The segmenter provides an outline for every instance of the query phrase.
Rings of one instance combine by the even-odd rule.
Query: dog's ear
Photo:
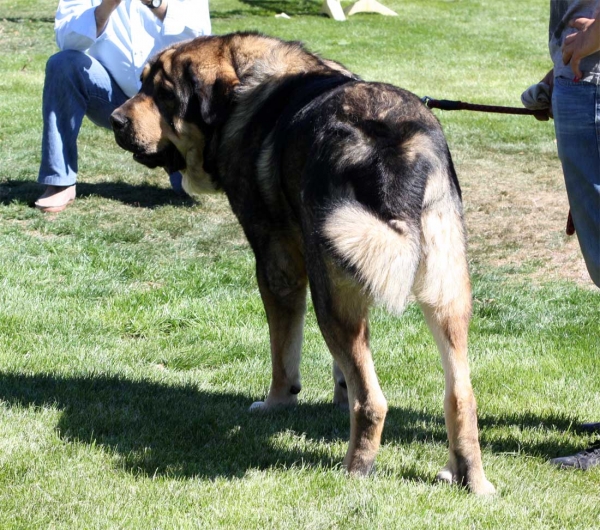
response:
[[[220,71],[216,77],[211,81],[202,78],[191,64],[188,69],[194,94],[198,101],[201,121],[205,124],[213,127],[223,124],[229,115],[233,92],[239,81],[233,68]]]

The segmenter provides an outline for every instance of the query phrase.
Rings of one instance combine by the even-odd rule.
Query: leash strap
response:
[[[445,100],[437,100],[426,96],[420,99],[428,108],[436,108],[449,111],[456,110],[465,110],[505,114],[532,115],[538,119],[546,122],[550,117],[548,109],[534,110],[518,107],[511,107],[484,105],[467,103],[459,101]],[[569,211],[566,229],[566,234],[570,236],[575,233],[575,229],[570,210]]]
[[[449,111],[458,110],[466,110],[483,112],[507,114],[526,115],[532,115],[544,121],[548,120],[548,109],[535,110],[519,107],[512,107],[485,105],[468,103],[460,101],[444,100],[437,100],[425,95],[421,100],[428,108],[436,108]]]

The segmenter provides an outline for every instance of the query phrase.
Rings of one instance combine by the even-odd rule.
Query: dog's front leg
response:
[[[334,382],[334,392],[333,403],[341,409],[345,409],[347,410],[349,406],[347,385],[344,374],[338,365],[334,360],[333,365],[333,370],[332,370]]]
[[[270,343],[272,366],[272,379],[270,389],[265,401],[258,401],[252,404],[250,410],[268,410],[276,407],[295,405],[301,388],[300,375],[299,369],[303,336],[304,319],[306,310],[306,279],[299,279],[296,288],[284,292],[274,289],[262,269],[257,267],[257,278],[260,291],[267,317],[270,335]]]

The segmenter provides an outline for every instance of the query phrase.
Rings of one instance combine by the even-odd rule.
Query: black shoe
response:
[[[600,423],[584,423],[580,425],[580,429],[581,431],[590,432],[600,432]]]
[[[573,455],[555,458],[549,461],[553,464],[563,468],[571,467],[572,468],[586,470],[595,466],[600,465],[600,442],[597,442],[589,448]]]

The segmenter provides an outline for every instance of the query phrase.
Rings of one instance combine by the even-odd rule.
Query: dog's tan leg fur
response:
[[[302,286],[283,297],[278,296],[273,293],[260,273],[257,275],[260,292],[267,316],[270,336],[270,344],[272,367],[272,379],[270,389],[266,400],[252,403],[251,410],[265,410],[283,406],[291,406],[296,404],[298,395],[301,389],[300,374],[299,369],[303,336],[304,319],[306,308],[306,285]]]
[[[350,349],[350,354],[347,359],[338,361],[344,368],[348,389],[348,400],[350,411],[351,426],[349,446],[344,461],[344,465],[351,474],[367,475],[371,470],[379,448],[381,436],[387,411],[387,404],[378,382],[368,344],[368,323],[366,318],[356,331]]]
[[[272,368],[272,379],[270,389],[265,401],[256,402],[251,406],[251,410],[265,410],[283,406],[295,405],[301,390],[300,373],[300,363],[306,305],[307,279],[303,259],[293,233],[289,233],[284,237],[272,237],[262,250],[261,259],[257,259],[257,281],[265,310],[269,327]]]
[[[476,404],[471,384],[467,355],[467,338],[471,309],[471,290],[465,251],[463,229],[459,214],[450,207],[425,213],[422,220],[422,258],[415,286],[415,292],[440,351],[445,375],[445,391],[444,410],[449,442],[449,461],[438,475],[439,480],[466,485],[475,494],[490,494],[495,492],[493,485],[486,479],[482,465],[477,423]]]
[[[367,475],[372,468],[380,443],[381,434],[387,410],[387,404],[376,375],[369,345],[368,307],[371,302],[358,285],[341,281],[333,284],[330,305],[315,304],[320,327],[338,369],[343,374],[346,384],[351,423],[350,442],[343,464],[351,474]]]

